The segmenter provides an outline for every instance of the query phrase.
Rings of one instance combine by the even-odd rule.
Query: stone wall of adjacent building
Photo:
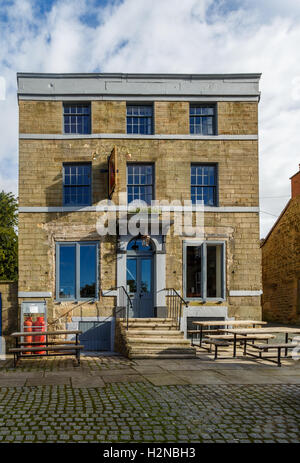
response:
[[[262,264],[263,290],[262,305],[264,318],[267,320],[285,323],[300,323],[300,207],[300,196],[298,196],[291,200],[286,210],[281,217],[262,246]]]
[[[12,339],[9,337],[11,333],[18,330],[18,283],[10,281],[0,281],[0,290],[2,301],[2,334],[5,338],[7,348],[12,344]]]

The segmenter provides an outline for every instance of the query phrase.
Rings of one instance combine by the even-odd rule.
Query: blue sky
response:
[[[6,88],[6,98],[0,101],[0,189],[17,193],[17,159],[18,119],[16,89],[16,72],[139,72],[208,73],[262,72],[260,114],[260,180],[261,202],[261,235],[265,236],[288,200],[290,193],[290,177],[298,170],[300,137],[299,125],[300,117],[300,63],[298,50],[300,42],[300,2],[296,0],[173,0],[9,0],[0,0],[0,83],[5,78]]]

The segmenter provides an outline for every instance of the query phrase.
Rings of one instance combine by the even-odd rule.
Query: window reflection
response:
[[[96,266],[95,245],[84,245],[80,247],[80,298],[88,298],[95,297],[96,291]]]
[[[137,260],[135,259],[127,259],[127,287],[130,293],[135,293],[137,289],[137,281],[136,283],[137,275]]]
[[[59,258],[58,263],[58,275],[57,286],[58,284],[57,297],[60,299],[87,299],[96,297],[97,277],[97,250],[98,248],[96,243],[74,243],[70,244],[58,244],[58,254]]]
[[[150,259],[146,259],[142,258],[141,261],[141,291],[145,293],[149,293],[151,290],[151,278],[152,264],[151,266],[152,260]]]
[[[75,298],[75,285],[76,277],[75,272],[76,254],[76,250],[75,245],[62,245],[60,248],[60,263],[59,268],[60,276],[59,293],[59,297],[63,299],[66,298]]]

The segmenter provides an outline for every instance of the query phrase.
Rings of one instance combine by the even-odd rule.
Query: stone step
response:
[[[137,318],[128,320],[128,330],[126,330],[127,322],[123,318],[120,322],[122,327],[121,334],[123,341],[124,348],[129,358],[195,358],[196,354],[196,349],[192,347],[189,340],[184,339],[184,333],[179,330],[173,319],[166,319],[148,318],[146,319]]]
[[[143,319],[139,318],[137,319],[129,319],[128,324],[130,326],[140,325],[149,326],[155,325],[160,326],[177,326],[175,321],[171,319],[158,319],[154,318],[148,319]],[[121,320],[122,325],[126,327],[127,323],[126,320]]]
[[[137,345],[141,346],[145,344],[154,345],[163,345],[168,346],[172,345],[185,346],[189,346],[191,345],[190,341],[183,338],[177,338],[173,339],[169,338],[146,338],[142,339],[140,338],[126,337],[125,341],[126,341],[127,345]]]
[[[172,332],[177,332],[179,331],[176,326],[158,325],[148,326],[150,325],[146,325],[140,324],[142,325],[138,325],[130,326],[129,324],[128,330],[126,330],[126,326],[123,326],[124,329],[129,332],[136,329],[140,330],[149,331],[163,331],[167,333]]]
[[[128,356],[129,359],[186,359],[195,358],[197,354],[193,353],[190,354],[186,353],[173,353],[175,354],[170,353],[166,354],[158,353],[145,353],[147,354],[141,353],[129,353]]]
[[[153,357],[162,358],[196,358],[196,350],[192,348],[181,348],[157,349],[151,348],[135,349],[131,348],[128,352],[128,358],[149,358]]]
[[[139,337],[137,336],[146,337],[150,336],[153,337],[183,337],[183,332],[182,332],[178,330],[161,330],[155,329],[151,330],[147,329],[143,330],[144,329],[135,329],[131,328],[133,329],[129,329],[127,333],[127,337]]]
[[[141,327],[139,326],[149,327],[150,330],[153,327],[162,327],[162,329],[169,328],[177,327],[176,323],[169,321],[165,323],[154,321],[156,320],[149,321],[145,321],[139,320],[141,321],[129,322],[128,325],[130,327]],[[121,322],[122,326],[126,327],[127,325],[127,323],[125,322]]]
[[[175,321],[171,318],[159,318],[153,317],[151,318],[128,318],[129,322],[151,322],[168,323],[173,322]],[[126,322],[126,320],[122,322]]]
[[[171,352],[172,354],[177,353],[186,353],[190,354],[194,352],[195,354],[197,350],[193,347],[189,347],[171,346],[173,347],[166,346],[168,347],[160,346],[145,346],[141,347],[137,346],[130,345],[132,346],[128,346],[128,351],[131,352],[144,352],[142,353],[149,352],[156,353],[158,352],[167,353]]]

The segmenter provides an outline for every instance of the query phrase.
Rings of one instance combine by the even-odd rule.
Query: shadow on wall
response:
[[[107,172],[105,172],[107,168],[107,162],[97,162],[97,164],[93,163],[92,166],[92,205],[97,205],[99,201],[108,199],[108,181]],[[62,161],[60,171],[53,179],[52,184],[44,188],[45,194],[46,207],[63,207],[63,163]],[[57,219],[57,216],[53,214],[46,216],[46,221],[50,222]],[[80,159],[76,159],[75,163],[82,163],[89,162],[89,159],[87,160],[81,157]],[[69,214],[68,213],[64,213],[64,216]],[[72,163],[71,159],[68,163]]]
[[[4,336],[6,341],[6,347],[10,347],[12,343],[10,336],[11,333],[18,330],[18,283],[9,281],[0,281],[0,292],[2,296],[2,336]]]

